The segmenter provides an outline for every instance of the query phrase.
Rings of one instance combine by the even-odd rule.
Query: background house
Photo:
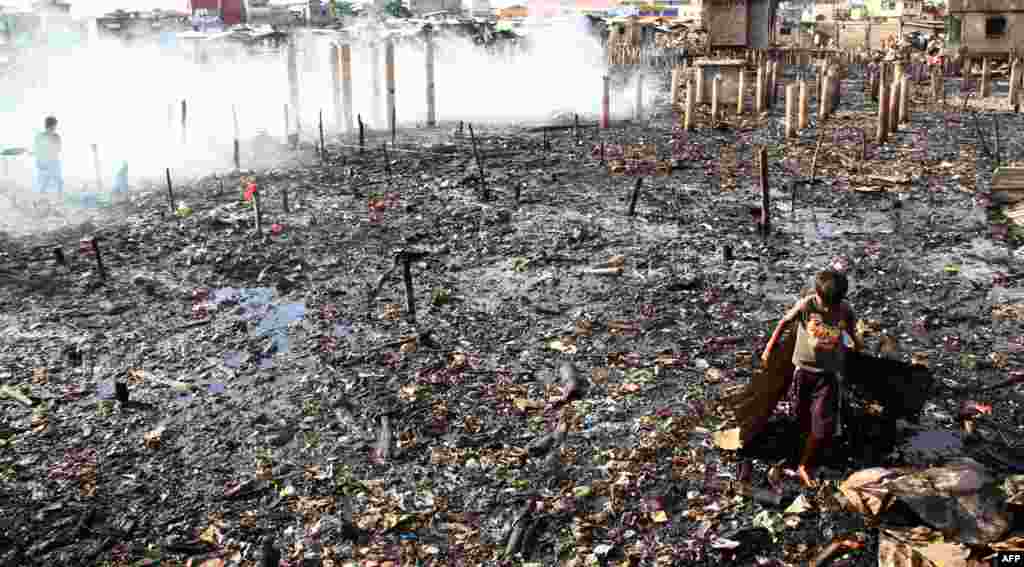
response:
[[[948,0],[947,9],[947,47],[955,48],[964,47],[971,55],[982,54],[1004,55],[1012,49],[1024,50],[1024,0]]]

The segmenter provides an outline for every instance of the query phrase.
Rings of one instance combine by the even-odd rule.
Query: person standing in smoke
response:
[[[52,116],[47,116],[44,122],[44,131],[37,134],[34,141],[33,152],[36,164],[34,183],[35,192],[43,196],[52,190],[60,196],[63,192],[63,181],[60,157],[61,153],[61,137],[56,133],[57,119]]]

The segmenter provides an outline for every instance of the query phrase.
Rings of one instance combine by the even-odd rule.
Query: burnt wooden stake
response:
[[[415,304],[415,300],[411,270],[411,257],[408,255],[403,255],[403,276],[407,300],[407,305],[410,321],[415,322],[416,318]]]
[[[166,174],[166,178],[167,188],[169,200],[170,211],[172,215],[175,213],[174,198],[173,187],[172,185],[170,169],[166,168],[165,172]]]
[[[102,260],[101,251],[99,245],[98,238],[94,237],[91,240],[91,246],[96,258],[97,270],[99,275],[101,279],[106,279],[106,274],[104,266]]]
[[[361,118],[361,115],[357,115],[358,124],[359,128],[359,138],[360,154],[364,153],[365,145],[365,131],[364,124]]]
[[[185,144],[187,139],[187,103],[184,98],[181,102],[181,112],[182,144]]]
[[[224,187],[223,183],[223,179],[218,177],[219,190],[218,191],[218,197],[220,197],[223,195]]]
[[[638,199],[639,194],[642,183],[642,177],[638,177],[635,182],[628,210],[628,216],[633,217],[635,213],[635,210]]]
[[[727,244],[727,245],[723,246],[722,252],[723,254],[723,262],[727,263],[733,261],[733,251],[732,246]]]
[[[481,179],[482,194],[485,200],[489,199],[489,195],[486,183],[486,177],[484,168],[480,154],[472,125],[470,122],[469,129],[475,160],[477,164]]]
[[[579,121],[578,114],[574,114],[574,133],[575,139],[578,145],[580,140]]]
[[[127,404],[129,401],[129,394],[126,383],[122,382],[115,382],[115,395],[117,400],[122,404]]]
[[[515,202],[518,207],[520,203],[520,201],[522,185],[521,183],[517,183],[515,189]]]
[[[240,136],[237,112],[235,105],[232,105],[232,113],[234,130],[233,131],[234,136],[233,143],[233,161],[236,170],[240,170]]]
[[[547,129],[543,129],[543,148],[544,152],[548,152],[550,149],[550,147],[548,139],[548,133]]]
[[[66,266],[66,259],[62,250],[60,247],[56,247],[53,249],[53,253],[56,263],[61,266]]]
[[[286,213],[290,213],[289,199],[287,186],[282,189],[282,201],[283,211]]]
[[[397,126],[396,113],[396,109],[392,106],[391,119],[391,133],[392,143],[394,146],[396,142]]]
[[[324,163],[326,160],[326,152],[324,136],[323,117],[323,112],[321,109],[319,112],[319,127],[320,149],[320,155],[321,163]]]
[[[994,164],[997,168],[1000,164],[1000,140],[999,123],[998,116],[993,115],[994,137]]]
[[[758,150],[759,172],[759,180],[762,196],[761,224],[762,236],[767,237],[770,233],[770,195],[768,183],[767,149],[763,146]]]
[[[392,182],[392,174],[390,164],[390,160],[387,151],[386,144],[382,144],[382,151],[384,156],[385,164],[385,168],[388,180],[389,188],[391,188]]]

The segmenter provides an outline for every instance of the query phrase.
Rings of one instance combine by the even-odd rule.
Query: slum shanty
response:
[[[0,10],[0,519],[0,566],[344,566],[978,566],[1019,564],[1024,544],[1024,155],[1020,13],[1016,2],[691,2],[492,3],[209,0],[107,3],[26,2]]]

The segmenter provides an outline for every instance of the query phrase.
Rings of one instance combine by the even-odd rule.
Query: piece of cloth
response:
[[[63,182],[61,162],[58,160],[49,161],[37,160],[34,181],[34,191],[41,194],[52,192],[58,193],[63,193]]]
[[[799,313],[796,346],[792,359],[794,366],[813,372],[839,372],[843,369],[845,353],[848,349],[842,338],[844,332],[853,332],[854,322],[854,315],[849,305],[843,302],[838,309],[828,312],[824,311],[818,303],[816,297],[804,303]]]
[[[807,433],[819,441],[831,440],[835,432],[836,398],[838,383],[836,375],[830,372],[812,372],[802,368],[797,368],[793,375],[793,386],[790,394],[796,397],[790,401],[795,410],[802,431]]]

